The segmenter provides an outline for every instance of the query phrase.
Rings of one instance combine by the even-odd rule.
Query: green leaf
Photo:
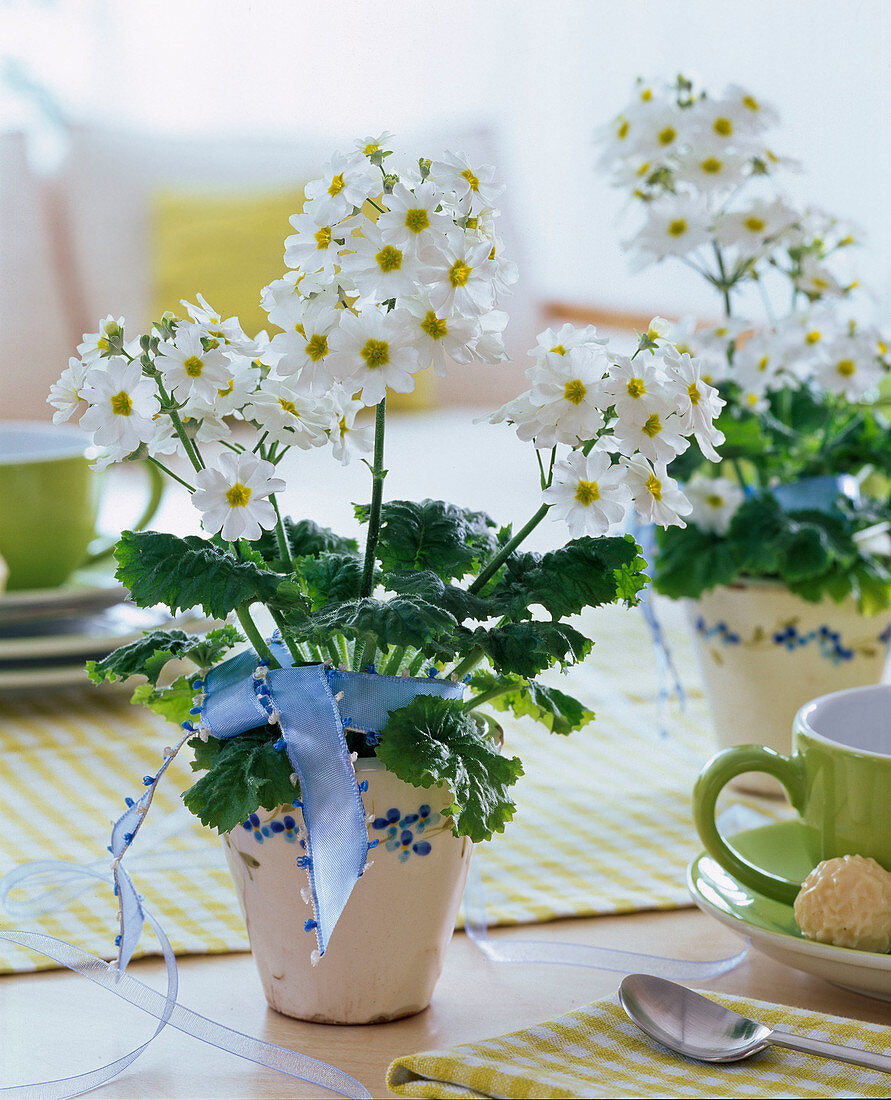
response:
[[[173,613],[200,605],[209,616],[222,619],[243,603],[254,600],[265,602],[273,596],[281,580],[278,574],[262,569],[252,562],[240,562],[231,554],[197,536],[182,538],[166,533],[149,531],[138,532],[125,531],[114,550],[119,565],[115,575],[130,591],[134,602],[142,608],[164,603]]]
[[[482,620],[491,617],[493,613],[487,600],[482,599],[457,586],[448,584],[432,571],[397,572],[387,575],[386,580],[387,587],[395,593],[419,596],[427,602],[443,608],[460,623],[468,619]]]
[[[330,602],[352,600],[357,599],[361,592],[363,564],[356,556],[325,551],[314,557],[305,557],[298,562],[296,570],[303,579],[314,610]]]
[[[527,553],[508,559],[503,575],[487,595],[489,601],[513,617],[520,617],[533,604],[540,604],[556,619],[621,599],[636,603],[637,594],[648,580],[642,571],[646,564],[632,536],[616,538],[580,538],[572,540],[562,548],[539,556]]]
[[[693,524],[689,524],[684,528],[674,526],[656,533],[658,552],[654,557],[653,580],[655,590],[674,599],[685,597],[696,598],[715,585],[728,584],[735,580],[739,572],[737,563],[726,540]]]
[[[533,677],[556,662],[563,664],[573,664],[584,658],[592,647],[592,642],[574,628],[566,624],[552,621],[526,621],[517,623],[509,623],[490,629],[480,627],[465,637],[463,653],[479,648],[486,654],[497,671],[504,673],[514,673],[527,678]]]
[[[191,685],[191,677],[183,676],[178,678],[169,687],[157,688],[149,683],[138,684],[130,700],[133,705],[144,705],[167,720],[179,726],[189,719],[195,693]]]
[[[495,676],[487,672],[476,672],[470,682],[470,686],[482,693],[505,688],[503,692],[485,700],[484,704],[500,711],[510,711],[518,718],[529,716],[546,726],[550,732],[564,735],[580,729],[594,719],[594,712],[583,705],[580,701],[557,689],[546,686],[534,680],[505,676]]]
[[[289,517],[283,517],[283,526],[291,556],[294,560],[309,556],[314,557],[323,553],[358,554],[358,541],[338,535],[329,528],[320,526],[311,519],[294,520]],[[255,545],[268,563],[275,563],[283,567],[276,532],[272,530],[263,532],[260,539]]]
[[[333,634],[340,633],[350,638],[372,635],[381,649],[394,645],[426,650],[440,635],[451,636],[457,625],[455,618],[445,609],[415,596],[405,595],[382,601],[369,597],[323,608],[309,616],[306,621],[295,625],[293,635],[296,640],[324,641]],[[444,656],[455,651],[445,650]]]
[[[140,639],[116,649],[99,661],[87,661],[87,669],[90,679],[95,682],[122,680],[138,674],[146,676],[152,685],[156,684],[163,667],[171,660],[188,658],[199,668],[206,668],[219,661],[225,652],[244,639],[231,624],[211,631],[205,636],[189,634],[181,630],[157,630],[147,633]]]
[[[477,721],[462,711],[460,702],[420,694],[408,705],[391,712],[376,749],[377,756],[399,779],[418,787],[447,786],[454,801],[446,812],[455,815],[455,835],[465,835],[475,842],[491,839],[494,832],[501,832],[516,810],[508,790],[524,772],[519,759],[502,756],[493,742],[481,729]]]
[[[279,732],[271,733],[267,727],[259,727],[226,740],[210,738],[205,742],[196,737],[188,742],[195,753],[193,769],[207,772],[182,795],[185,806],[206,825],[223,833],[237,826],[258,809],[274,810],[281,805],[289,805],[300,793],[289,780],[293,770],[286,752],[272,748]]]
[[[470,511],[446,502],[427,499],[419,502],[397,500],[384,502],[381,512],[381,526],[376,555],[386,572],[417,570],[430,570],[445,581],[459,578],[472,571],[481,558],[492,556],[497,547],[494,521],[485,513]],[[368,521],[369,505],[360,505],[355,507],[357,518],[364,522]]]

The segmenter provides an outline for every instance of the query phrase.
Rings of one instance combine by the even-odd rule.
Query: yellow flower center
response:
[[[231,508],[246,507],[252,496],[252,490],[248,487],[239,482],[237,482],[228,489],[225,495],[228,503]]]
[[[113,413],[117,415],[126,416],[131,415],[132,409],[132,401],[129,394],[123,390],[112,396],[110,402]]]
[[[628,382],[626,388],[630,397],[637,399],[643,396],[646,392],[646,388],[643,379],[639,378],[631,378]]]
[[[411,208],[406,211],[405,218],[405,226],[412,232],[417,234],[430,227],[430,223],[427,210],[423,208]]]
[[[296,407],[293,402],[284,398],[279,398],[278,400],[281,408],[286,412],[294,416],[299,418],[300,415]]]
[[[229,384],[224,388],[217,389],[218,396],[225,397],[229,395],[233,392],[234,386],[234,378],[229,380]]]
[[[767,368],[769,364],[769,356],[765,355],[759,359],[757,366],[758,371],[763,373]]]
[[[458,258],[453,264],[449,270],[448,276],[451,284],[454,288],[465,286],[468,281],[473,269],[463,261]]]
[[[109,340],[103,337],[102,337],[97,340],[97,348],[101,350],[108,350],[110,346]]]
[[[595,481],[580,480],[575,495],[575,500],[586,507],[591,505],[592,503],[600,498],[599,484]]]
[[[567,354],[565,346],[559,343],[550,349],[550,353],[554,353],[564,357]]]
[[[646,481],[645,486],[655,500],[661,500],[662,494],[662,482],[653,474],[651,474]]]
[[[759,102],[752,96],[748,94],[743,96],[741,101],[743,106],[750,110],[757,112],[761,109]]]
[[[365,361],[369,369],[376,369],[388,363],[390,359],[388,342],[369,338],[359,354]]]
[[[628,135],[630,128],[630,122],[626,119],[622,119],[616,132],[617,136],[620,140],[624,140]]]
[[[332,231],[330,225],[319,229],[315,234],[315,238],[318,250],[325,250],[330,247],[332,239]]]
[[[744,219],[743,224],[745,228],[754,233],[759,233],[763,232],[767,224],[765,220],[754,215],[750,215]]]
[[[805,342],[809,345],[813,345],[817,343],[821,340],[822,336],[821,332],[818,330],[812,330],[805,335]]]
[[[733,133],[733,126],[732,121],[728,118],[722,116],[715,119],[712,127],[715,133],[723,137],[730,137]]]
[[[429,310],[422,321],[420,327],[431,339],[438,341],[448,334],[448,325],[446,319],[437,317],[434,311]]]
[[[327,335],[323,334],[313,334],[311,338],[306,342],[305,351],[308,357],[314,362],[318,362],[327,355],[329,349]]]
[[[577,378],[566,383],[564,389],[564,396],[566,400],[575,405],[579,405],[584,400],[587,391],[586,387],[582,381]]]
[[[373,142],[366,144],[363,151],[364,155],[369,156],[379,151],[380,147],[379,143]]]
[[[699,405],[701,399],[701,395],[697,385],[695,382],[689,384],[687,388],[687,393],[693,406]]]
[[[856,371],[856,365],[854,361],[850,359],[843,359],[838,361],[836,368],[839,374],[845,377],[849,377],[854,375]]]
[[[345,185],[344,177],[342,173],[333,175],[328,191],[329,195],[333,197],[340,193],[344,189]]]
[[[391,245],[387,245],[378,252],[375,258],[382,272],[389,273],[399,270],[401,268],[403,256],[402,251]]]
[[[641,101],[646,102],[650,102],[652,99],[653,93],[650,88],[646,88],[641,91],[640,96]]]
[[[653,413],[647,420],[641,429],[646,435],[652,439],[662,431],[662,426],[660,418],[657,413]]]
[[[345,436],[349,430],[346,422],[345,417],[341,417],[338,426],[339,433],[341,438]]]
[[[479,188],[479,178],[468,168],[463,171],[461,175],[469,184],[472,191],[477,192]]]
[[[759,399],[757,394],[753,393],[746,394],[746,399],[751,406],[757,405]]]
[[[667,233],[672,236],[678,238],[682,236],[687,232],[688,224],[686,220],[681,218],[671,220],[667,227]]]
[[[659,143],[664,146],[670,145],[675,140],[677,133],[675,129],[671,126],[666,126],[657,136]]]
[[[703,172],[707,174],[719,174],[723,168],[723,162],[715,157],[708,157],[700,163],[700,167]]]
[[[723,497],[715,493],[711,493],[706,498],[706,502],[710,507],[717,508],[721,507],[724,503]]]
[[[646,161],[640,164],[636,170],[636,174],[638,178],[642,178],[646,176],[650,169],[650,162]]]
[[[186,374],[191,378],[197,378],[201,376],[204,366],[203,360],[195,354],[185,359],[183,365]]]

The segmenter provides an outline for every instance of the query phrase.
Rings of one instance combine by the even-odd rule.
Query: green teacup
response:
[[[788,758],[765,746],[743,745],[720,751],[706,764],[696,783],[693,797],[694,821],[705,848],[716,861],[742,883],[760,893],[786,903],[793,902],[802,884],[773,874],[741,857],[720,835],[715,820],[717,795],[734,776],[751,771],[765,772],[781,781],[806,830],[815,863],[846,854],[869,856],[891,871],[891,685],[873,685],[826,694],[804,705],[796,715],[793,730],[793,755]]]
[[[96,521],[100,492],[100,476],[89,467],[94,454],[89,435],[73,427],[34,422],[0,422],[0,554],[8,566],[8,590],[51,588],[63,584],[78,567],[111,554],[114,543],[108,540],[103,547],[88,550],[96,538]],[[161,479],[154,468],[145,463],[151,479],[150,503],[134,527],[147,525],[157,509],[162,491]]]

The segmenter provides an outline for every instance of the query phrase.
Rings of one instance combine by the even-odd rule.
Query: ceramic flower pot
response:
[[[715,588],[695,601],[685,601],[719,748],[751,743],[766,745],[788,756],[791,751],[792,726],[797,709],[814,697],[847,688],[881,682],[891,630],[891,615],[862,616],[853,601],[809,603],[779,585],[762,582]],[[760,773],[746,773],[733,782],[737,788],[763,794],[783,794],[778,782]]]
[[[392,1020],[418,1013],[429,1005],[453,930],[472,853],[472,841],[451,835],[451,819],[440,813],[451,801],[447,792],[435,787],[425,791],[398,780],[374,758],[357,761],[357,778],[369,782],[363,798],[369,817],[369,838],[381,842],[369,854],[372,862],[354,888],[323,957],[313,966],[314,936],[303,929],[311,909],[302,901],[307,875],[295,862],[302,850],[303,826],[300,811],[285,807],[273,812],[261,811],[223,838],[226,856],[235,881],[252,948],[268,1003],[276,1010],[296,1018],[321,1023],[362,1024]]]

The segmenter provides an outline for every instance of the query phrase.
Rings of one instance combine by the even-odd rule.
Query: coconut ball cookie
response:
[[[804,936],[824,943],[882,953],[891,951],[891,875],[874,859],[856,855],[846,855],[823,861],[808,875],[794,903],[794,916]]]

